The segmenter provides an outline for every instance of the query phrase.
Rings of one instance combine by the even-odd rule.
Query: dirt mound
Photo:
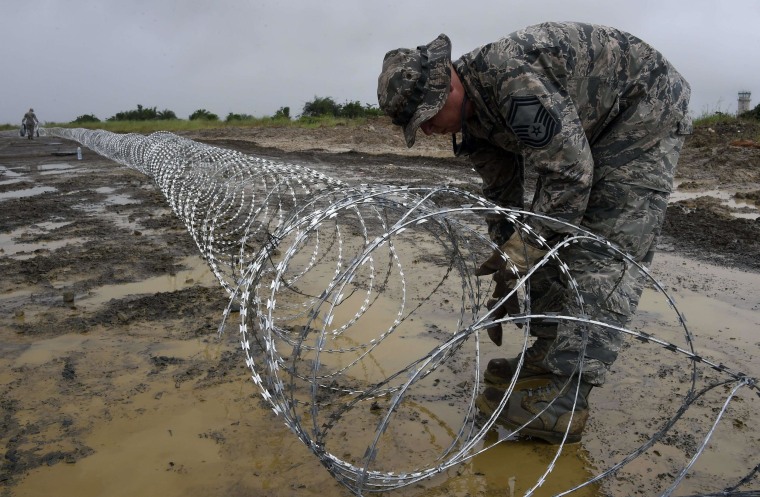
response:
[[[705,125],[695,126],[693,135],[687,138],[686,143],[686,148],[700,148],[707,147],[724,146],[734,141],[747,141],[756,142],[760,134],[760,121],[748,120],[743,120],[729,121],[727,120]]]
[[[735,184],[760,182],[760,145],[757,141],[760,136],[760,122],[750,121],[736,121],[735,123],[721,122],[710,125],[696,127],[693,136],[687,137],[677,170],[677,178],[696,180],[709,180],[719,184]]]
[[[260,147],[274,149],[286,152],[320,151],[331,153],[354,152],[369,154],[392,154],[406,156],[423,156],[444,157],[451,156],[451,143],[449,137],[428,137],[419,132],[414,149],[407,148],[398,127],[392,124],[388,117],[372,118],[363,124],[353,124],[307,128],[293,126],[249,127],[228,127],[194,131],[181,134],[195,140],[213,142],[221,140],[227,141],[234,140],[248,142]]]

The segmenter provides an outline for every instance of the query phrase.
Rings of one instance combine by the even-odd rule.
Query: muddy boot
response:
[[[553,340],[544,338],[538,338],[530,347],[525,350],[525,356],[524,361],[518,375],[519,379],[532,377],[549,375],[551,373],[541,365],[550,346]],[[508,387],[518,366],[520,355],[513,358],[499,358],[490,360],[484,373],[484,380],[487,385],[504,390]]]
[[[576,401],[577,378],[566,385],[567,377],[551,376],[547,377],[537,377],[518,380],[512,395],[497,420],[502,425],[510,429],[515,430],[528,423],[519,433],[523,435],[539,438],[552,444],[561,444],[569,424],[566,443],[579,443],[589,415],[587,398],[593,385],[581,381]],[[489,416],[493,414],[502,398],[504,392],[492,387],[486,389],[476,400],[476,405],[482,413]]]

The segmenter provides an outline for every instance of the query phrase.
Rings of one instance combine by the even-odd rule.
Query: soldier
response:
[[[684,136],[692,132],[688,111],[690,86],[660,53],[635,36],[609,27],[576,23],[545,23],[520,30],[451,61],[451,41],[444,35],[416,49],[395,49],[386,54],[378,83],[379,107],[402,127],[407,146],[413,146],[418,128],[426,134],[452,134],[455,154],[468,156],[483,179],[483,195],[500,206],[523,209],[526,171],[532,169],[538,178],[530,211],[577,226],[610,240],[644,267],[652,261]],[[554,443],[579,441],[588,417],[588,397],[592,387],[604,384],[606,371],[616,358],[623,338],[609,327],[580,325],[567,321],[551,323],[534,320],[530,328],[536,339],[525,352],[514,391],[498,420],[514,430],[527,423],[522,433]],[[597,321],[620,327],[627,325],[637,306],[643,287],[640,271],[588,241],[560,248],[559,256],[568,265],[582,301],[582,310],[555,264],[546,262],[531,277],[532,312],[584,313]],[[572,231],[567,225],[544,218],[528,219],[539,236],[532,240],[524,239],[504,217],[486,216],[490,239],[499,247],[475,273],[479,276],[493,274],[496,286],[489,308],[500,302],[514,284],[516,267],[520,276]],[[477,398],[478,409],[492,415],[517,369],[519,357],[491,359],[484,374],[488,387]],[[487,330],[497,345],[501,343],[501,324]],[[506,304],[493,310],[496,319],[508,313]]]
[[[25,132],[29,140],[32,140],[34,135],[35,129],[38,124],[38,120],[34,112],[33,108],[30,108],[28,112],[23,116],[22,123],[25,128]]]

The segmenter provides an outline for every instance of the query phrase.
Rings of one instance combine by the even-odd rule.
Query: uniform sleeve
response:
[[[585,212],[593,179],[594,163],[589,144],[574,104],[563,89],[538,75],[525,71],[517,77],[505,78],[500,95],[500,109],[507,125],[517,137],[527,167],[534,167],[539,179],[531,211],[575,225],[580,225]],[[537,218],[532,226],[551,243],[561,237],[562,233],[570,231],[563,224]]]
[[[482,191],[484,197],[500,206],[524,210],[524,170],[519,156],[489,144],[484,141],[478,141],[469,157],[475,169],[483,180]],[[501,245],[510,237],[513,231],[513,225],[502,216],[494,214],[487,214],[486,219],[489,236],[494,243]]]

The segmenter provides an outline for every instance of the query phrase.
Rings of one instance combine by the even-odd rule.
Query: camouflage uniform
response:
[[[571,23],[546,23],[532,26],[470,52],[453,63],[475,112],[462,122],[463,141],[457,153],[468,154],[483,179],[483,195],[502,206],[523,208],[525,168],[534,168],[539,178],[530,210],[583,227],[610,240],[646,266],[651,262],[663,220],[678,157],[686,134],[692,131],[688,113],[689,85],[663,56],[638,38],[610,27]],[[583,312],[594,319],[619,326],[626,325],[636,308],[643,288],[639,271],[590,242],[564,248],[560,254],[577,282],[584,301]],[[546,369],[565,377],[572,373],[578,358],[583,330],[575,323],[544,325],[532,326],[536,335],[554,339],[544,362]],[[616,359],[621,341],[619,334],[602,329],[590,329],[584,360],[584,381],[597,385],[603,384],[607,367]],[[555,268],[547,267],[532,279],[533,312],[556,311],[576,315],[580,313]],[[568,230],[559,224],[535,219],[531,225],[552,244],[561,239]],[[508,222],[494,217],[487,219],[490,237],[501,245],[512,233]]]

